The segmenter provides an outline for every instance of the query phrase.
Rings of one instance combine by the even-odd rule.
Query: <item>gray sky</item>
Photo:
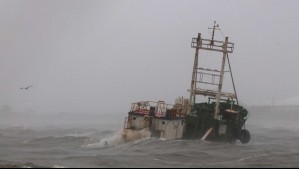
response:
[[[52,1],[28,0],[0,0],[0,76],[1,80],[0,91],[0,105],[11,105],[15,111],[24,112],[28,109],[33,109],[37,112],[44,113],[72,112],[77,113],[127,113],[132,102],[140,100],[164,100],[170,103],[174,103],[174,99],[179,96],[189,97],[187,90],[190,86],[191,75],[194,56],[194,49],[190,48],[191,37],[196,37],[200,31],[205,37],[210,38],[210,32],[207,28],[216,20],[224,34],[235,44],[235,51],[230,57],[238,94],[242,103],[251,104],[272,102],[273,96],[277,101],[299,96],[299,65],[298,50],[299,1],[291,0],[206,0],[196,1],[188,0],[184,1],[172,0],[118,0],[80,1],[76,0]],[[26,91],[19,88],[33,83],[33,87]],[[217,37],[223,38],[219,31]]]

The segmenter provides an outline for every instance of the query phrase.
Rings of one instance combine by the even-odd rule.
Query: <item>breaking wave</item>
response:
[[[0,164],[0,168],[48,168],[44,166],[40,166],[33,163],[26,163],[20,164],[22,163],[17,163],[5,162],[1,161]]]
[[[117,131],[106,137],[101,139],[99,142],[86,145],[81,146],[83,147],[92,148],[96,148],[111,147],[116,146],[121,144],[126,143],[129,141],[141,140],[143,139],[150,138],[151,134],[149,130],[145,129],[144,129],[137,132],[131,133],[130,132],[128,136],[127,134],[127,139],[124,139],[122,136],[122,130]]]

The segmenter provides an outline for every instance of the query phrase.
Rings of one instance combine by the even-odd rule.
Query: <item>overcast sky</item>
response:
[[[225,36],[228,36],[230,41],[235,43],[235,51],[230,56],[233,72],[238,94],[241,102],[248,105],[271,102],[273,97],[278,101],[299,96],[299,60],[298,55],[299,41],[299,0],[200,0],[196,1],[188,0],[106,0],[91,1],[85,0],[66,0],[62,1],[50,0],[0,0],[0,76],[1,80],[0,91],[0,106],[9,105],[16,111],[25,112],[31,109],[41,113],[57,113],[61,112],[84,113],[127,113],[132,102],[140,100],[164,100],[170,103],[174,103],[174,99],[179,96],[190,96],[187,91],[190,87],[191,75],[195,50],[190,47],[191,38],[201,32],[203,37],[209,38],[212,34],[208,29],[216,20]],[[34,86],[28,90],[19,90],[29,84]],[[223,35],[217,31],[217,37],[222,41]],[[209,56],[203,56],[203,60],[208,60]]]

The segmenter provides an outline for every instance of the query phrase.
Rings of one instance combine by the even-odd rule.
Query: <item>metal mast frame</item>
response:
[[[215,111],[214,116],[215,119],[219,119],[218,115],[219,113],[219,107],[221,98],[224,97],[232,99],[236,99],[238,105],[238,100],[232,73],[228,55],[228,53],[233,53],[234,47],[234,43],[229,42],[226,36],[224,41],[214,40],[214,35],[215,31],[218,27],[214,21],[212,37],[211,39],[205,39],[201,38],[201,34],[199,32],[197,38],[192,38],[191,47],[195,49],[195,56],[191,84],[190,93],[190,97],[189,99],[190,105],[188,113],[189,115],[192,108],[196,101],[196,95],[209,96],[215,97],[216,101]],[[219,52],[223,53],[221,69],[217,70],[207,69],[198,67],[199,50],[205,50]],[[227,59],[229,66],[229,72],[230,72],[234,90],[234,93],[228,93],[222,92],[223,80],[224,81],[225,65]],[[197,84],[201,83],[211,85],[218,85],[218,90],[214,90],[198,88]],[[203,76],[211,76],[212,80],[208,82],[203,80]],[[217,77],[219,79],[218,83],[215,82]]]

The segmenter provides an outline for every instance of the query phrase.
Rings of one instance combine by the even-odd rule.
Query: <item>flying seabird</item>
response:
[[[32,85],[28,85],[30,86],[20,88],[22,91],[23,89],[28,90],[31,86],[32,88]]]

